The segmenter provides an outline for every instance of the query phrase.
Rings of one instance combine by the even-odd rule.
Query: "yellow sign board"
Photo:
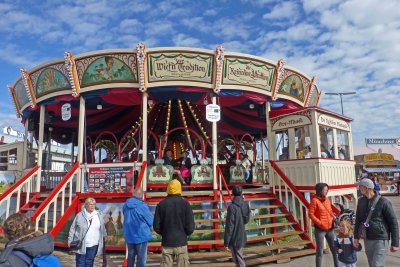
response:
[[[384,153],[374,153],[370,154],[364,155],[364,162],[373,161],[392,161],[394,160],[393,155]]]

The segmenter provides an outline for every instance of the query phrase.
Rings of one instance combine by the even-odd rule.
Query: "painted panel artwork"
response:
[[[154,54],[149,54],[148,64],[149,72],[149,82],[164,81],[175,81],[182,80],[198,82],[211,83],[212,79],[212,67],[213,57],[212,55],[185,53],[156,53]]]
[[[250,86],[266,90],[271,91],[272,82],[274,74],[274,67],[261,62],[254,61],[250,61],[245,59],[239,58],[226,58],[224,70],[222,85],[228,84]]]
[[[94,85],[95,84],[104,83],[108,81],[119,82],[131,82],[136,80],[129,66],[119,59],[115,57],[110,56],[106,56],[97,59],[89,65],[85,72],[83,76],[82,82],[82,86]]]
[[[14,90],[19,107],[21,108],[29,102],[28,94],[24,85],[21,79],[16,85],[15,84]]]
[[[40,96],[53,91],[67,89],[70,87],[69,83],[67,79],[60,71],[53,68],[47,68],[39,75],[36,87],[36,93],[39,97]]]
[[[304,91],[303,83],[301,79],[298,75],[289,75],[283,82],[279,90],[279,93],[282,94],[288,95],[296,98],[302,101],[304,101],[305,89]]]

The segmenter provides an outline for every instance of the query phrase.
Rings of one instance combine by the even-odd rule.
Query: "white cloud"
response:
[[[269,20],[274,20],[291,19],[289,20],[295,19],[300,16],[299,12],[299,8],[296,3],[287,1],[289,2],[283,2],[278,4],[269,12],[263,15],[263,18]]]
[[[197,47],[201,45],[201,43],[199,39],[191,37],[181,33],[174,35],[173,41],[175,46],[190,47]]]

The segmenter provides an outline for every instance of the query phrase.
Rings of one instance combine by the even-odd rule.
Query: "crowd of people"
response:
[[[335,226],[336,216],[333,212],[331,203],[328,197],[329,186],[325,183],[318,183],[315,188],[315,194],[311,201],[309,211],[309,216],[315,226],[316,254],[316,259],[315,266],[322,267],[322,261],[324,238],[326,240],[332,255],[335,267],[342,266],[352,267],[356,266],[357,260],[356,252],[361,251],[361,244],[360,239],[364,240],[365,253],[370,267],[376,267],[385,266],[385,259],[388,251],[395,252],[399,250],[399,225],[394,211],[390,201],[385,198],[380,196],[375,190],[375,184],[371,179],[365,178],[357,183],[361,196],[358,201],[354,230],[352,229],[350,217],[339,221],[338,224],[338,235],[335,237]]]
[[[309,209],[309,216],[315,227],[316,256],[315,265],[318,267],[322,266],[324,240],[325,238],[333,257],[334,266],[356,266],[357,260],[357,254],[362,248],[360,240],[362,239],[369,266],[373,267],[385,265],[385,258],[388,251],[396,252],[399,248],[399,227],[396,215],[390,202],[376,191],[376,186],[371,179],[365,178],[357,183],[362,196],[358,201],[354,227],[350,218],[337,216],[333,211],[328,195],[330,187],[325,183],[318,183],[315,187],[315,194],[312,198]],[[188,237],[196,230],[192,208],[188,201],[182,197],[182,183],[177,179],[173,179],[167,184],[167,197],[157,204],[154,215],[147,203],[143,201],[143,192],[141,188],[134,190],[133,196],[127,200],[123,207],[124,223],[123,221],[124,236],[127,246],[127,260],[128,266],[146,266],[148,243],[152,236],[152,229],[161,236],[162,254],[160,266],[164,267],[172,266],[175,258],[180,266],[189,266]],[[30,218],[22,214],[13,214],[6,219],[3,226],[5,236],[9,241],[0,256],[0,266],[31,266],[35,260],[42,260],[44,255],[46,260],[53,260],[52,266],[60,266],[58,259],[51,255],[54,249],[54,241],[50,235],[35,231]],[[75,262],[77,267],[93,267],[95,256],[104,253],[105,238],[107,234],[103,217],[100,210],[96,210],[96,199],[87,197],[83,209],[75,217],[69,231],[68,245],[75,254]],[[244,201],[241,186],[235,185],[232,189],[233,200],[227,211],[224,236],[224,246],[226,250],[231,252],[232,259],[237,266],[245,266],[243,251],[247,241],[245,227],[250,218],[250,209],[248,203]],[[187,165],[183,157],[182,164]],[[106,261],[103,256],[103,267]]]

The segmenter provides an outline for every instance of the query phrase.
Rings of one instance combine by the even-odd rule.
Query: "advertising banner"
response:
[[[90,168],[89,171],[88,189],[90,193],[103,192],[128,192],[132,190],[134,179],[134,172],[133,167],[96,167],[94,168]]]

